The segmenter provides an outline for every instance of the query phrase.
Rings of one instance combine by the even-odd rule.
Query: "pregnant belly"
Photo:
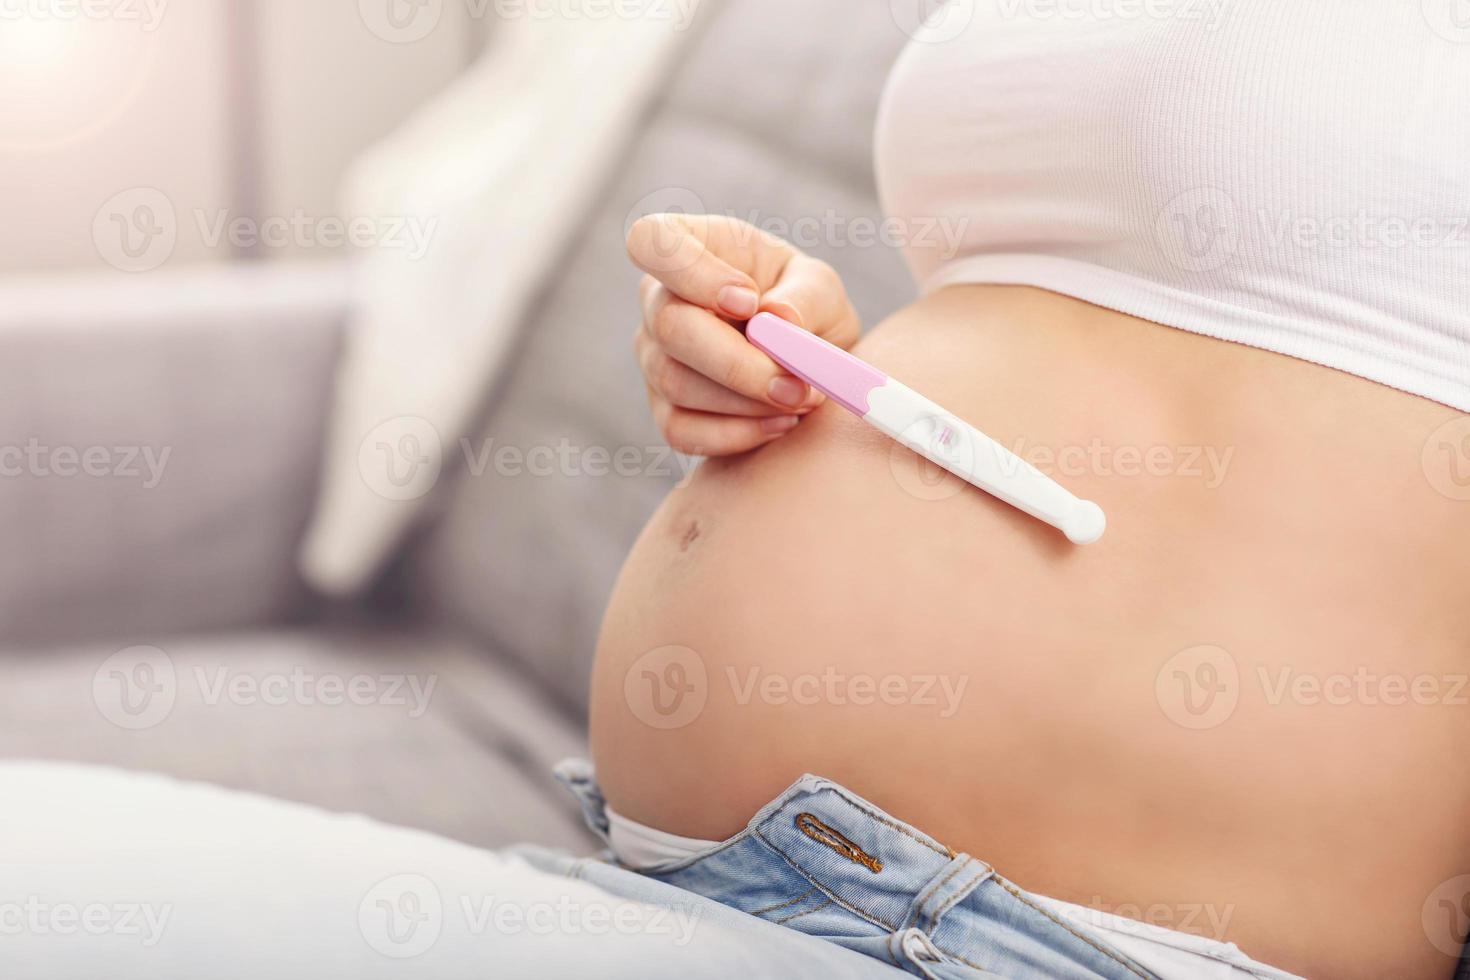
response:
[[[933,469],[833,405],[824,406],[788,437],[749,456],[708,462],[664,503],[630,555],[606,615],[593,681],[592,746],[609,804],[626,816],[682,836],[723,839],[804,771],[830,777],[1036,892],[1240,944],[1249,955],[1299,973],[1340,977],[1449,976],[1451,935],[1427,910],[1470,865],[1470,602],[1470,505],[1456,500],[1454,460],[1425,450],[1454,411],[1322,367],[1145,323],[1041,291],[1014,286],[950,288],[900,313],[864,338],[858,353],[981,428],[1108,513],[1108,535],[1086,547]]]

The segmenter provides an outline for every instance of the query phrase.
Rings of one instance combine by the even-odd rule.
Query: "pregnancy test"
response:
[[[1074,544],[1091,544],[1103,535],[1106,524],[1104,511],[1094,502],[1082,500],[994,440],[946,410],[853,355],[775,315],[761,313],[748,322],[745,337],[783,367],[894,440],[987,493],[1062,531]]]

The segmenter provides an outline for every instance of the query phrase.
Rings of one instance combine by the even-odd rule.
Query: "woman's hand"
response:
[[[772,312],[845,349],[859,338],[859,321],[838,274],[827,264],[804,255],[788,243],[737,219],[713,215],[662,214],[640,218],[628,233],[627,248],[633,263],[647,273],[640,286],[643,317],[634,342],[656,422],[672,448],[690,455],[718,456],[745,452],[782,436],[822,402],[824,396],[782,369],[763,352],[747,342],[738,327],[759,312]]]

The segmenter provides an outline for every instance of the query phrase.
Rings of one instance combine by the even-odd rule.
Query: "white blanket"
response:
[[[626,872],[614,875],[638,895],[622,895],[563,874],[549,873],[519,854],[485,851],[421,832],[384,826],[371,820],[160,777],[83,766],[0,761],[0,871],[0,975],[11,980],[496,980],[503,978],[670,980],[748,980],[760,977],[841,977],[875,980],[906,975],[884,963]]]

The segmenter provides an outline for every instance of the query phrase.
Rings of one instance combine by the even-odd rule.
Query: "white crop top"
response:
[[[876,131],[877,172],[884,208],[906,236],[909,264],[926,293],[957,282],[1034,285],[1169,326],[1306,359],[1470,411],[1470,17],[1454,18],[1457,0],[951,0],[902,54],[889,80]]]

